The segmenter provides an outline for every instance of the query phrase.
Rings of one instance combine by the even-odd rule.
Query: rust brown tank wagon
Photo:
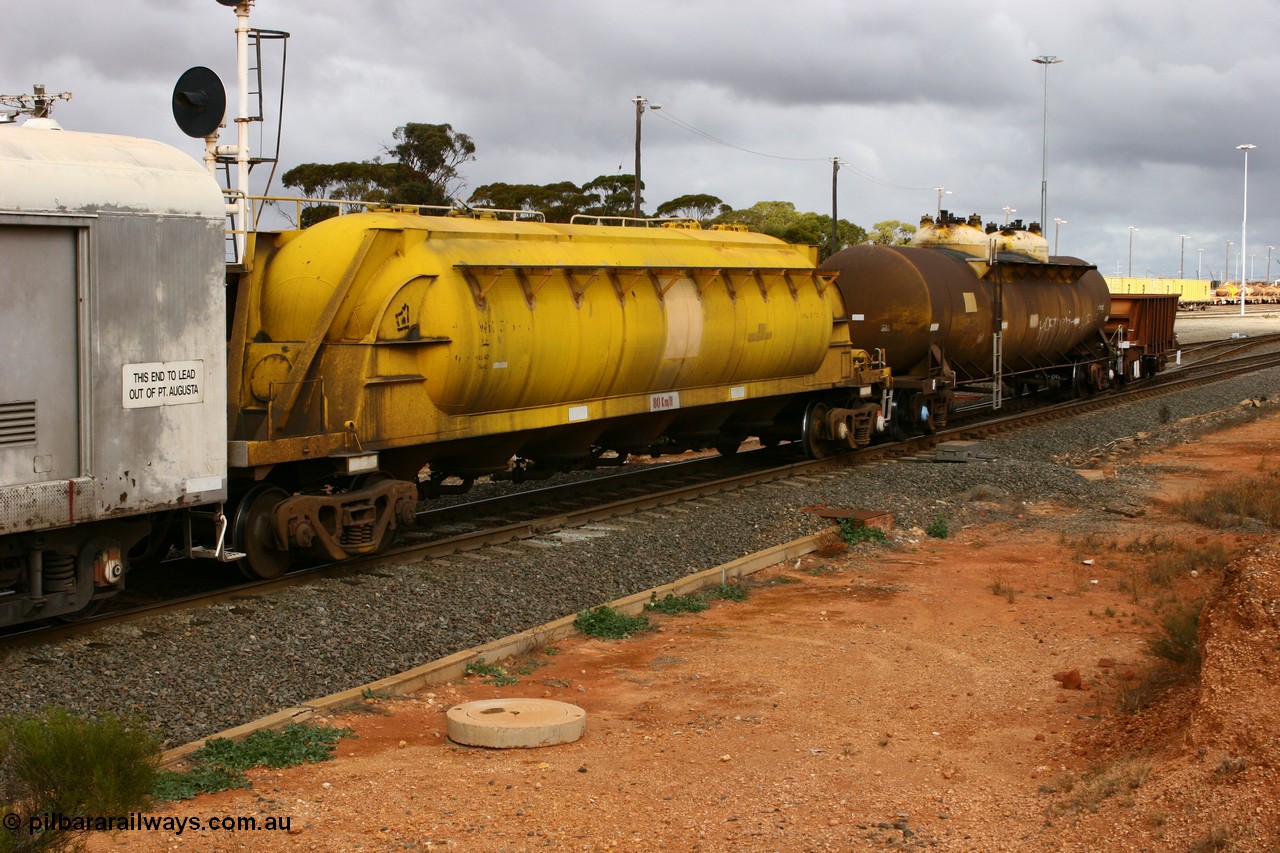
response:
[[[1095,266],[1071,257],[1051,257],[1036,224],[983,225],[977,215],[962,220],[943,210],[937,219],[925,216],[910,246],[860,245],[833,255],[821,266],[834,272],[851,318],[851,335],[860,347],[884,352],[892,377],[898,420],[908,428],[935,429],[945,423],[957,389],[978,388],[987,394],[1007,384],[1018,391],[1066,388],[1084,395],[1142,375],[1143,365],[1162,364],[1163,348],[1174,346],[1173,315],[1142,315],[1148,323],[1164,322],[1163,332],[1148,326],[1140,341],[1131,334],[1124,319],[1111,319],[1112,294]]]

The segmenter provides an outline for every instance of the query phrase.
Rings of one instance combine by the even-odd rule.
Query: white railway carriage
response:
[[[63,131],[49,119],[32,119],[24,125],[0,127],[0,625],[74,613],[123,585],[125,557],[170,510],[207,504],[215,507],[226,498],[226,367],[224,259],[224,200],[215,180],[191,157],[169,146],[143,139]]]

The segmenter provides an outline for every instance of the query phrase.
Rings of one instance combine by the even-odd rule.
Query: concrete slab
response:
[[[514,697],[470,702],[455,706],[447,712],[447,734],[450,739],[460,744],[493,748],[529,748],[574,742],[585,732],[586,712],[578,706],[552,700]]]

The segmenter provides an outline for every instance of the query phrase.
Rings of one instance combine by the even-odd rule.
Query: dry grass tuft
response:
[[[1102,801],[1117,795],[1129,795],[1140,787],[1151,771],[1152,761],[1148,756],[1132,756],[1092,770],[1086,773],[1078,780],[1063,780],[1058,783],[1058,789],[1070,793],[1070,797],[1052,807],[1051,812],[1060,815],[1097,812]]]
[[[1252,519],[1271,527],[1280,527],[1280,472],[1262,472],[1257,476],[1241,479],[1213,488],[1198,496],[1184,498],[1176,506],[1177,511],[1188,519],[1210,527],[1221,528],[1237,527]]]

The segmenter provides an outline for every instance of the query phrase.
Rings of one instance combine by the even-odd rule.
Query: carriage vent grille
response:
[[[15,401],[13,402],[0,402],[0,448],[36,444],[36,401]]]

